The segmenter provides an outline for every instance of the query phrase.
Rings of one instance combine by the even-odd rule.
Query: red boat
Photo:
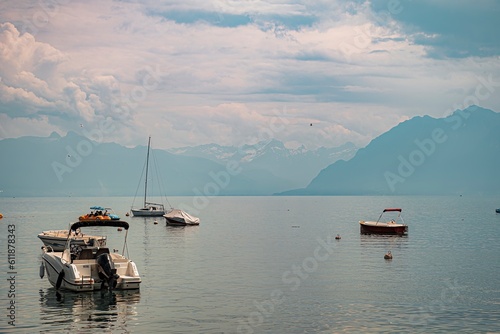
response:
[[[401,215],[402,209],[398,208],[386,208],[379,217],[377,221],[359,221],[361,234],[372,234],[395,235],[403,235],[407,234],[408,230],[408,225],[405,224]],[[397,212],[397,217],[385,222],[381,221],[382,217],[386,212]]]

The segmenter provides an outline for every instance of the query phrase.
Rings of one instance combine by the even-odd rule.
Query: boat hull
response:
[[[131,211],[134,217],[160,217],[164,215],[166,211],[162,210],[158,210],[140,209],[132,209]]]
[[[389,224],[373,224],[362,222],[360,222],[360,234],[367,234],[390,235],[406,235],[408,232],[408,225],[395,224],[392,226]]]
[[[189,223],[184,220],[179,220],[168,218],[166,218],[166,225],[171,226],[186,226],[193,225],[191,226],[198,225],[199,225],[199,221],[198,223]]]

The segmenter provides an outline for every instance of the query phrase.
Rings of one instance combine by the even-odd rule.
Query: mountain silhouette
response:
[[[348,161],[338,161],[323,169],[305,188],[292,190],[280,193],[280,195],[436,195],[459,194],[500,194],[500,188],[500,126],[500,114],[496,112],[476,106],[457,111],[445,118],[433,118],[429,116],[416,117],[401,123],[373,140],[364,148],[358,150],[355,156]]]

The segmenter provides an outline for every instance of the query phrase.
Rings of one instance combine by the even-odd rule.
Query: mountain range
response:
[[[337,147],[328,148],[323,147],[313,150],[308,150],[305,146],[301,146],[295,149],[286,148],[282,142],[275,139],[268,141],[262,141],[254,145],[243,145],[238,147],[232,146],[223,146],[216,144],[210,144],[193,147],[186,147],[176,148],[168,150],[171,153],[180,156],[187,156],[203,158],[222,164],[226,164],[231,161],[238,163],[245,171],[248,175],[252,175],[257,178],[267,174],[272,178],[276,179],[281,178],[285,179],[292,188],[297,187],[306,186],[318,173],[322,169],[336,161],[341,160],[347,161],[353,157],[358,149],[353,143],[349,142]]]
[[[434,118],[427,116],[419,116],[403,122],[371,141],[366,147],[359,149],[354,157],[348,161],[338,161],[325,168],[304,188],[282,192],[281,195],[439,195],[476,194],[500,194],[500,114],[496,112],[476,106],[472,106],[463,110],[457,110],[452,114],[443,118]]]
[[[238,147],[220,146],[215,144],[165,150],[153,149],[151,163],[156,168],[149,174],[158,178],[148,178],[150,196],[171,195],[203,196],[226,195],[270,195],[274,193],[298,187],[304,187],[323,168],[340,159],[350,159],[358,148],[349,143],[337,148],[322,148],[315,150],[307,150],[303,147],[296,149],[287,149],[279,140],[272,141]],[[48,137],[34,137],[30,136],[0,140],[1,171],[0,182],[0,196],[129,196],[140,193],[144,183],[140,184],[145,165],[147,146],[128,148],[115,143],[106,143],[98,136],[87,136],[70,131],[66,136],[62,137],[54,132]]]
[[[203,196],[234,195],[436,195],[459,194],[500,194],[500,114],[476,105],[442,118],[418,116],[401,123],[371,141],[366,147],[359,149],[350,143],[334,148],[323,148],[308,150],[304,147],[289,149],[276,140],[234,147],[212,144],[166,150],[153,149],[151,161],[156,170],[149,175],[157,176],[162,187],[148,180],[150,196],[171,195]],[[70,132],[63,138],[55,132],[48,137],[20,137],[0,140],[0,196],[131,196],[142,191],[141,176],[144,172],[147,146],[128,148],[115,143],[106,143],[98,136],[93,140],[84,135]]]

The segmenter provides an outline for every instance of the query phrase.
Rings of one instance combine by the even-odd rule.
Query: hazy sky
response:
[[[0,2],[0,139],[27,135],[46,136],[55,131],[62,135],[71,130],[128,146],[145,145],[150,134],[157,149],[213,143],[224,145],[250,144],[273,137],[292,147],[303,145],[309,148],[337,146],[349,141],[361,146],[404,120],[417,115],[445,116],[453,110],[475,104],[500,112],[500,1],[492,0],[399,0],[372,1],[298,0],[292,1],[240,0],[129,1],[89,0],[18,0]]]

